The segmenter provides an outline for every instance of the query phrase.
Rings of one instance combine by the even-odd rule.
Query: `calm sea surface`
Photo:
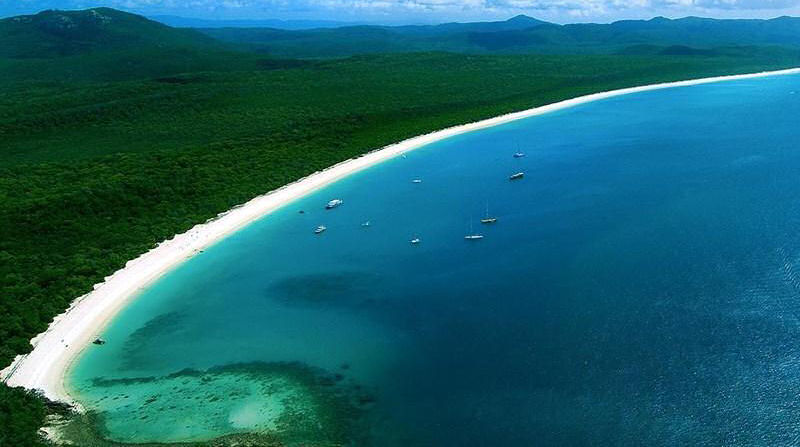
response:
[[[145,290],[102,335],[109,343],[90,347],[71,371],[68,384],[88,407],[98,411],[109,438],[126,442],[200,440],[243,431],[277,432],[288,445],[300,445],[304,437],[355,438],[350,444],[379,446],[646,445],[713,444],[783,445],[800,442],[800,76],[786,76],[662,90],[613,98],[448,139],[354,175],[264,218],[210,248]],[[323,205],[332,198],[344,198],[343,206],[326,212]],[[487,207],[498,223],[481,225]],[[465,241],[469,232],[484,234],[484,240]],[[516,171],[526,172],[522,181],[507,180]],[[321,223],[329,228],[322,235],[312,233]],[[527,157],[512,158],[519,147]]]

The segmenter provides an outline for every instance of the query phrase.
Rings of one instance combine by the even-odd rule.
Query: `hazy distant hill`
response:
[[[784,17],[768,20],[721,20],[690,17],[674,20],[659,17],[649,20],[620,21],[610,24],[582,24],[560,25],[545,22],[525,16],[519,16],[504,22],[456,23],[431,26],[405,26],[399,27],[365,26],[295,31],[260,28],[242,28],[202,29],[201,31],[215,38],[283,57],[314,57],[343,56],[356,54],[413,51],[448,51],[470,53],[593,53],[598,54],[621,53],[630,54],[639,51],[656,54],[662,51],[683,51],[688,54],[720,47],[764,45],[800,47],[800,18]]]
[[[255,28],[264,27],[289,30],[303,30],[321,28],[332,28],[361,25],[363,23],[353,22],[345,22],[322,20],[286,20],[266,19],[262,20],[254,19],[241,19],[237,20],[223,19],[204,19],[165,15],[159,16],[151,16],[150,19],[160,22],[169,26],[185,28]]]
[[[393,27],[364,25],[326,29],[300,30],[283,30],[267,28],[208,28],[199,30],[220,40],[243,45],[251,49],[283,57],[332,57],[371,53],[384,53],[424,51],[445,51],[468,52],[475,49],[470,42],[471,36],[519,31],[549,23],[521,15],[506,21],[497,22],[451,23],[436,25],[414,25]]]
[[[779,45],[796,46],[800,45],[800,18],[784,17],[768,20],[725,20],[691,17],[673,20],[661,17],[648,20],[621,21],[610,24],[578,24],[545,27],[528,33],[528,35],[547,39],[549,43],[577,47],[619,47],[642,44],[659,45],[683,45],[701,48],[735,45]]]

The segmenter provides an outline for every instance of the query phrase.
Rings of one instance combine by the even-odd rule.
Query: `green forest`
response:
[[[32,349],[29,342],[76,298],[92,290],[92,286],[156,244],[245,201],[328,166],[398,140],[450,126],[594,92],[656,82],[784,68],[800,65],[800,53],[784,48],[760,48],[744,52],[692,55],[504,55],[431,52],[355,55],[344,58],[285,59],[224,44],[198,32],[174,29],[110,9],[71,13],[78,27],[52,32],[53,13],[0,23],[0,118],[0,367]],[[47,445],[38,433],[47,415],[66,411],[31,392],[0,386],[0,446],[21,447]]]

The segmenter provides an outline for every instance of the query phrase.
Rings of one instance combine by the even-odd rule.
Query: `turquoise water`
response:
[[[197,256],[147,289],[102,335],[109,343],[90,347],[72,371],[69,384],[86,405],[100,413],[108,438],[124,442],[199,440],[245,431],[276,433],[288,445],[300,445],[303,436],[348,438],[350,444],[375,446],[627,444],[631,445],[724,444],[787,445],[800,439],[800,211],[800,81],[796,75],[661,90],[613,98],[445,140],[354,175],[258,221]],[[479,224],[487,203],[499,222],[491,226]],[[463,240],[471,225],[486,236],[482,241]],[[346,200],[340,208],[325,212],[324,203],[336,197]],[[525,179],[510,183],[507,175],[524,169]],[[528,157],[514,160],[518,142]],[[321,223],[329,229],[319,236],[311,233]],[[291,432],[307,423],[308,432]]]

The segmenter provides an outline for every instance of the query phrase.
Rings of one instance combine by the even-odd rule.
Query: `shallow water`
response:
[[[90,347],[72,370],[68,384],[87,406],[101,412],[108,438],[125,442],[201,440],[228,433],[279,430],[281,422],[337,413],[343,421],[313,422],[336,437],[368,432],[370,441],[352,441],[377,446],[599,444],[669,445],[684,444],[790,444],[800,439],[800,304],[800,125],[800,76],[784,76],[661,90],[618,97],[451,138],[354,175],[258,221],[197,256],[147,289],[102,335],[109,343]],[[183,394],[170,396],[176,373],[188,367],[214,376],[204,385],[194,379],[179,382]],[[291,381],[292,386],[250,386],[248,381],[282,383],[297,375],[316,378]],[[311,402],[287,420],[287,402]],[[153,396],[177,401],[174,405],[144,405]],[[484,240],[468,242],[462,237],[471,230],[485,234]],[[346,203],[327,212],[324,203],[339,196]],[[480,225],[487,204],[497,224]],[[189,403],[202,384],[207,400]],[[526,178],[511,183],[507,176],[522,169]],[[128,395],[126,407],[106,396]],[[256,372],[236,365],[263,362]],[[296,446],[303,432],[282,439]],[[321,223],[329,229],[319,236],[311,233]],[[513,159],[518,146],[528,155]]]

